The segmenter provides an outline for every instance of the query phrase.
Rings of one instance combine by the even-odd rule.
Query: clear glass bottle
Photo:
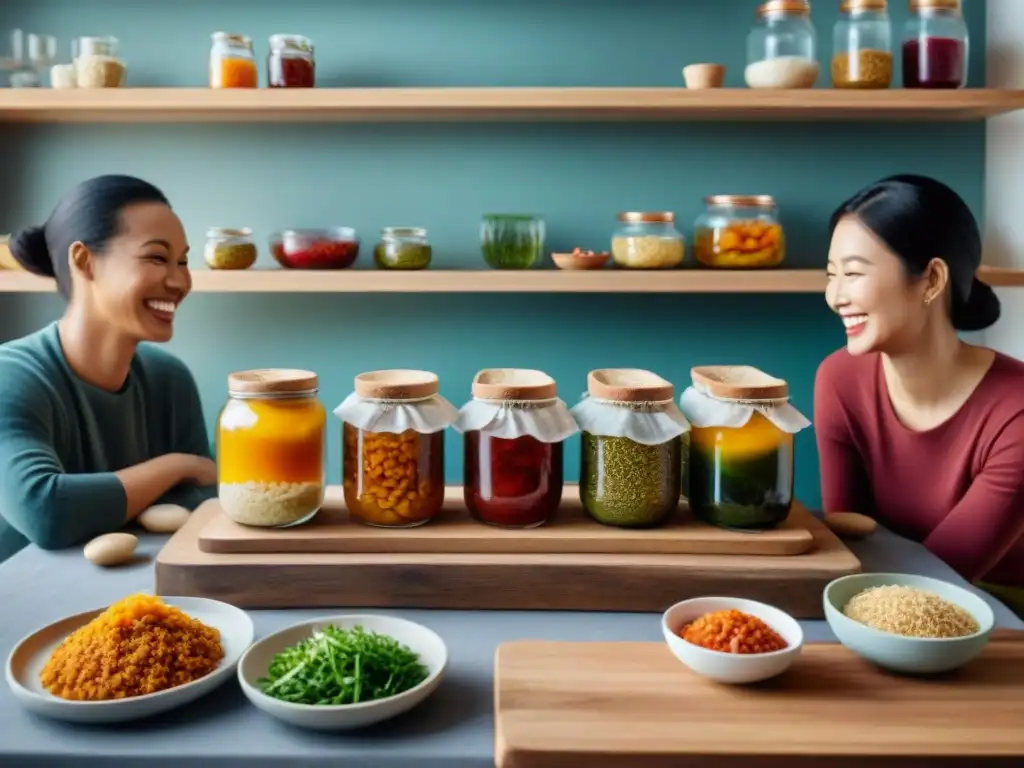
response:
[[[529,269],[540,260],[544,247],[545,233],[545,223],[542,217],[526,214],[485,214],[481,223],[481,250],[485,262],[494,269]]]
[[[706,267],[747,269],[776,267],[783,261],[785,256],[785,240],[783,228],[778,218],[775,199],[767,195],[716,195],[705,198],[705,211],[696,219],[694,227],[694,253],[697,261]]]
[[[212,269],[236,270],[241,269],[247,269],[254,264],[258,256],[258,252],[252,236],[252,230],[248,228],[229,228],[213,227],[207,230],[207,237],[204,252],[204,258],[208,266]]]
[[[302,35],[276,34],[269,38],[270,51],[267,60],[268,86],[272,88],[313,88],[315,84],[315,55],[312,41]]]
[[[663,269],[678,267],[685,259],[685,238],[674,225],[675,215],[671,212],[624,212],[617,215],[620,225],[613,234],[611,244],[612,258],[619,267],[634,269]]]
[[[103,88],[120,87],[124,84],[127,68],[125,63],[118,55],[119,42],[117,38],[106,36],[101,37],[79,37],[73,43],[73,60],[78,88]]]
[[[903,83],[905,88],[936,89],[958,89],[966,86],[968,76],[969,32],[962,13],[960,0],[909,0],[910,16],[906,24],[902,47]]]
[[[318,397],[318,376],[308,371],[265,369],[233,373],[228,380],[229,398],[219,417],[217,427],[217,460],[219,479],[219,500],[225,514],[236,522],[250,526],[281,527],[300,524],[312,518],[322,506],[325,489],[325,454],[326,412]]]
[[[427,238],[427,229],[412,227],[386,227],[382,229],[381,240],[374,248],[374,260],[377,266],[382,269],[413,270],[427,268],[432,260],[432,247]]]
[[[832,83],[835,88],[852,89],[885,89],[891,85],[893,66],[892,41],[892,24],[888,12],[887,0],[844,0],[841,6],[839,18],[834,27],[831,73]]]
[[[254,54],[252,40],[246,35],[221,32],[217,32],[212,35],[212,45],[210,55],[210,87],[215,89],[252,88],[258,87],[258,71]]]
[[[785,89],[810,88],[816,82],[820,69],[816,56],[816,34],[807,0],[769,0],[758,8],[756,21],[747,38],[747,62],[745,77],[747,85],[752,88]]]

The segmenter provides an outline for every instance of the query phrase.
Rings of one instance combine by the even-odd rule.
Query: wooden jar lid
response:
[[[779,400],[788,399],[789,395],[788,383],[751,366],[739,365],[693,367],[690,374],[694,385],[714,398],[730,400]]]
[[[416,370],[394,369],[360,373],[355,377],[354,384],[356,394],[362,398],[377,399],[410,400],[428,398],[439,393],[439,377],[431,372]]]
[[[254,395],[265,394],[298,393],[316,391],[318,387],[318,375],[311,371],[296,369],[256,369],[231,373],[228,378],[228,389],[230,394],[250,394]]]
[[[474,398],[484,400],[507,401],[537,401],[554,399],[557,395],[557,386],[555,381],[544,372],[535,370],[510,368],[483,369],[477,373],[472,382],[472,394]]]
[[[674,399],[674,388],[671,383],[654,373],[640,369],[598,369],[588,373],[588,393],[595,398],[616,402],[659,402]]]

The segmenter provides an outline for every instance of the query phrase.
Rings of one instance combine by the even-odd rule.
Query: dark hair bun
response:
[[[951,317],[952,323],[955,329],[961,331],[980,331],[988,328],[997,322],[1001,314],[1001,303],[994,290],[988,285],[979,280],[975,279],[966,302],[961,303],[954,298],[952,306]]]
[[[12,255],[19,264],[31,273],[46,277],[55,277],[54,265],[46,241],[45,228],[37,226],[21,228],[10,237],[9,246]]]

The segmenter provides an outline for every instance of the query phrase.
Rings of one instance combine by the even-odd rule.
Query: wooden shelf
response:
[[[450,121],[678,121],[695,120],[764,121],[768,120],[919,121],[974,121],[1024,109],[1024,90],[971,89],[940,91],[894,89],[858,92],[823,88],[797,91],[772,91],[741,88],[693,91],[680,88],[561,88],[555,87],[282,89],[226,90],[175,88],[135,88],[94,90],[0,89],[0,123],[260,123]]]
[[[258,269],[243,271],[217,271],[198,269],[193,272],[193,291],[199,293],[790,293],[819,293],[825,290],[826,279],[824,271],[804,269],[751,271],[722,271],[695,269],[660,271],[634,271],[611,269],[592,271],[527,270],[519,271],[430,269],[422,271],[351,270],[325,271]],[[54,281],[18,271],[0,271],[0,293],[49,293],[55,290]],[[1024,287],[1024,270],[984,267],[979,272],[979,278],[995,287]]]

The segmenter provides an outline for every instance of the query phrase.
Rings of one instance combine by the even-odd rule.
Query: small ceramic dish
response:
[[[104,701],[69,701],[53,695],[40,683],[40,674],[56,647],[70,634],[91,621],[106,608],[99,608],[65,618],[40,629],[21,640],[7,658],[6,679],[13,693],[20,703],[32,712],[50,718],[79,723],[104,724],[121,723],[157,715],[194,701],[209,693],[229,679],[244,652],[254,640],[254,627],[252,621],[244,611],[229,604],[209,599],[189,597],[161,597],[163,601],[220,632],[224,655],[219,666],[212,672],[198,680],[163,691],[134,697]]]
[[[715,63],[694,63],[683,68],[682,73],[685,85],[689,89],[706,89],[719,88],[723,87],[726,71],[726,66]]]
[[[590,270],[603,268],[610,258],[610,254],[606,252],[593,252],[577,249],[570,253],[552,253],[552,258],[557,268],[564,270]]]
[[[825,587],[823,599],[826,620],[839,641],[850,650],[878,666],[900,673],[922,675],[948,672],[965,665],[978,656],[984,648],[995,625],[995,616],[991,608],[981,597],[961,587],[939,580],[923,576],[904,574],[864,573],[837,578]],[[979,631],[967,636],[954,638],[930,638],[908,637],[875,629],[846,616],[843,612],[846,603],[857,594],[870,588],[889,585],[910,587],[928,591],[949,602],[957,605],[972,615],[979,626]]]
[[[682,601],[674,605],[664,613],[662,621],[663,635],[673,655],[695,673],[722,683],[733,684],[747,684],[759,682],[780,675],[789,668],[799,655],[805,639],[799,623],[788,614],[772,606],[752,600],[727,597],[701,597]],[[679,633],[685,625],[706,614],[730,609],[734,609],[761,619],[786,641],[787,647],[778,651],[756,654],[735,654],[709,650],[684,640]]]
[[[441,638],[427,627],[404,619],[383,615],[339,615],[295,624],[264,638],[252,645],[239,662],[238,677],[242,690],[251,703],[269,715],[295,726],[320,731],[342,731],[370,726],[404,713],[419,704],[434,692],[441,682],[448,660],[447,648]],[[307,639],[316,631],[328,625],[342,629],[352,629],[359,625],[366,631],[387,635],[417,653],[428,672],[428,677],[417,686],[403,693],[383,699],[343,705],[311,705],[286,702],[263,693],[258,682],[267,672],[274,655]]]

